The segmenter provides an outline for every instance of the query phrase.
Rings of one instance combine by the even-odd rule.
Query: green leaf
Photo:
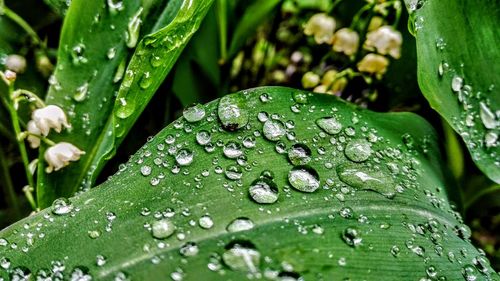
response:
[[[282,2],[279,0],[256,0],[248,7],[240,20],[239,20],[231,39],[231,41],[228,53],[228,58],[231,58],[237,54],[241,47],[245,44],[248,39],[262,22],[269,18],[271,13],[273,12],[277,5]]]
[[[72,131],[53,138],[58,141],[62,140],[70,142],[87,152],[80,161],[59,172],[47,175],[44,171],[44,161],[40,161],[38,172],[39,185],[37,189],[38,202],[41,207],[49,206],[54,199],[63,196],[70,196],[79,189],[86,189],[90,187],[104,165],[138,117],[169,71],[187,42],[198,27],[212,1],[194,1],[182,0],[170,1],[164,9],[161,1],[146,1],[132,0],[124,2],[122,6],[112,1],[113,5],[81,0],[74,0],[65,18],[58,57],[58,64],[47,99],[47,103],[61,105],[69,114]],[[128,58],[135,47],[135,40],[139,43],[129,63]],[[117,84],[123,74],[123,82]],[[138,25],[140,29],[133,28]]]
[[[421,90],[434,109],[441,114],[459,135],[463,138],[476,165],[490,178],[498,183],[500,182],[500,142],[498,138],[500,131],[500,96],[497,91],[500,86],[500,65],[492,62],[500,61],[500,53],[498,49],[500,42],[500,35],[498,27],[500,23],[500,11],[497,0],[462,0],[418,1],[406,0],[412,15],[410,25],[416,36],[418,63],[418,79]]]
[[[64,16],[68,9],[71,2],[67,0],[44,0],[45,3],[55,12],[59,15],[62,16]]]
[[[499,278],[486,260],[470,242],[470,232],[450,205],[446,194],[454,191],[444,180],[435,132],[422,118],[410,113],[377,113],[362,109],[334,97],[278,87],[263,87],[240,92],[185,112],[184,117],[171,124],[141,148],[119,172],[102,185],[69,200],[56,202],[54,206],[15,224],[0,232],[0,249],[10,264],[9,269],[0,268],[0,276],[5,278],[18,272],[36,272],[42,269],[62,268],[64,278],[90,273],[94,280],[112,280],[119,276],[137,280],[165,280],[169,278],[187,280],[237,280],[261,278],[276,279],[301,276],[307,280],[418,280],[423,277],[451,280]]]

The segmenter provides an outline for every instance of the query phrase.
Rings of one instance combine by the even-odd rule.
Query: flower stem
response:
[[[9,170],[8,164],[2,146],[0,146],[0,172],[3,179],[2,183],[4,184],[5,190],[7,194],[7,202],[14,212],[15,218],[19,218],[21,214],[17,197],[12,181]]]
[[[9,92],[9,96],[10,100],[7,104],[8,111],[11,118],[13,128],[16,136],[21,136],[21,131],[18,114],[14,107],[12,103],[12,97],[14,90],[14,83],[10,83],[8,86]],[[31,188],[35,186],[33,176],[30,172],[29,167],[29,161],[27,152],[24,140],[17,138],[17,143],[24,167],[25,172],[28,184]],[[36,207],[36,205],[32,207]]]
[[[1,10],[3,11],[3,15],[4,15],[14,22],[19,26],[30,36],[32,40],[35,45],[39,45],[43,47],[45,47],[42,40],[41,40],[37,34],[27,22],[22,18],[14,12],[8,8],[4,6],[3,6]]]

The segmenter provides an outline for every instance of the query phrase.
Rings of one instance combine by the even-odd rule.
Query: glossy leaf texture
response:
[[[47,175],[44,171],[44,161],[40,161],[38,172],[39,184],[37,190],[38,203],[42,208],[50,205],[53,200],[61,196],[70,196],[80,189],[88,189],[92,184],[110,153],[120,141],[115,142],[115,138],[123,138],[135,121],[174,63],[183,47],[198,27],[199,23],[204,16],[204,10],[212,1],[170,1],[166,4],[162,1],[107,1],[106,5],[97,1],[92,2],[73,0],[66,15],[61,38],[57,69],[50,81],[51,85],[47,98],[47,103],[62,106],[69,114],[72,130],[53,139],[71,142],[86,152],[79,162],[59,172]],[[130,110],[125,121],[117,121],[116,116],[124,117],[124,110]],[[138,84],[134,77],[138,78],[147,77]],[[119,129],[120,133],[115,135],[114,129]]]
[[[410,26],[416,37],[418,62],[418,79],[421,90],[434,109],[441,114],[465,142],[476,165],[492,180],[500,183],[500,141],[498,137],[500,133],[500,96],[499,92],[500,82],[500,65],[494,62],[500,61],[500,53],[498,49],[500,42],[500,10],[496,0],[477,1],[461,0],[418,1],[406,0],[411,15]]]
[[[175,121],[143,146],[118,173],[100,186],[70,199],[56,201],[52,207],[19,222],[0,232],[0,248],[7,265],[0,269],[0,276],[13,278],[28,275],[75,277],[104,280],[239,280],[260,278],[266,280],[417,280],[424,278],[448,280],[499,280],[485,258],[469,241],[470,231],[450,205],[447,195],[452,189],[444,180],[435,132],[422,118],[410,113],[375,113],[347,103],[333,96],[317,94],[279,87],[262,87],[232,94],[204,106],[198,105],[185,110],[182,118]]]

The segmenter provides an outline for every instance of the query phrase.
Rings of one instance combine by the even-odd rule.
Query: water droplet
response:
[[[242,145],[237,142],[233,141],[228,141],[224,147],[223,150],[223,154],[228,158],[234,159],[242,155],[243,153],[241,146]]]
[[[225,170],[225,174],[228,179],[233,180],[237,180],[241,179],[243,174],[242,169],[240,166],[234,165],[229,165]]]
[[[186,257],[196,256],[199,252],[199,248],[197,244],[193,242],[187,242],[187,243],[183,245],[180,249],[180,254]]]
[[[140,7],[130,20],[127,27],[127,30],[125,38],[126,38],[126,43],[127,47],[131,48],[135,47],[139,39],[140,27],[142,23],[141,15],[143,11],[143,7]]]
[[[295,102],[299,104],[307,104],[308,102],[308,100],[307,93],[303,92],[293,92],[292,96]]]
[[[254,228],[255,225],[253,221],[248,218],[243,217],[239,217],[230,222],[226,228],[227,231],[230,232],[236,232],[249,230],[253,228]]]
[[[211,217],[207,215],[203,215],[199,220],[199,226],[205,229],[209,229],[213,227],[214,223]]]
[[[356,247],[360,245],[361,245],[362,241],[361,234],[359,230],[357,228],[353,227],[349,227],[345,229],[342,234],[342,238],[346,244],[347,244],[352,247]]]
[[[277,185],[271,180],[265,177],[256,180],[250,185],[249,190],[250,195],[253,200],[258,203],[263,204],[269,204],[273,203],[277,201],[279,195]]]
[[[248,124],[249,119],[248,112],[245,107],[245,102],[244,98],[242,94],[232,94],[223,97],[220,99],[218,107],[218,116],[220,121],[225,129],[229,131],[233,131],[237,130]]]
[[[75,267],[71,272],[69,281],[90,281],[93,279],[89,272],[89,269],[85,267],[81,266],[77,267]]]
[[[276,141],[286,134],[286,130],[283,123],[281,122],[282,121],[269,119],[264,123],[263,128],[263,133],[266,139],[270,140],[271,141]]]
[[[490,109],[486,103],[482,102],[479,103],[480,109],[480,117],[483,124],[485,128],[490,129],[494,129],[499,125],[497,121],[496,122],[496,117],[492,110]]]
[[[324,117],[326,118],[321,118],[316,121],[316,124],[323,130],[327,133],[332,135],[340,133],[342,129],[342,124],[334,117]]]
[[[204,130],[200,130],[196,135],[196,139],[197,143],[201,145],[205,145],[209,143],[211,140],[211,135],[208,131]]]
[[[132,100],[127,101],[125,98],[120,98],[116,101],[119,103],[118,109],[117,107],[116,113],[117,117],[121,119],[125,119],[127,118],[134,113],[135,109],[135,102]]]
[[[76,92],[73,98],[75,101],[80,102],[84,100],[87,96],[88,91],[89,83],[86,82],[76,89]]]
[[[337,173],[341,181],[355,188],[366,190],[371,190],[381,194],[387,197],[387,198],[391,198],[395,196],[395,192],[394,183],[390,175],[380,170],[376,170],[360,165],[343,164],[337,167]]]
[[[140,171],[143,176],[149,176],[151,174],[152,170],[150,166],[146,165],[142,166],[141,165]]]
[[[100,267],[100,266],[104,266],[106,264],[107,260],[103,255],[97,255],[96,258],[96,265]]]
[[[69,213],[73,210],[73,206],[68,198],[59,198],[55,200],[54,199],[51,209],[53,214],[60,215],[65,215]]]
[[[456,75],[452,78],[451,87],[454,92],[460,92],[463,87],[463,78],[460,77]]]
[[[88,62],[88,59],[84,56],[85,54],[85,45],[81,43],[73,47],[71,52],[72,60],[73,64],[78,65],[83,64]]]
[[[476,281],[479,276],[479,274],[475,267],[469,264],[467,264],[463,266],[462,270],[462,274],[464,277],[466,281]]]
[[[288,152],[288,158],[293,165],[304,165],[308,163],[311,159],[311,153],[312,155],[310,148],[304,144],[298,143],[293,145],[292,145]]]
[[[115,15],[119,12],[123,10],[124,6],[122,1],[119,1],[115,2],[115,0],[107,0],[107,3],[108,9],[111,15]]]
[[[116,55],[117,49],[115,48],[112,48],[108,49],[106,56],[109,60],[113,59]]]
[[[162,220],[155,221],[152,223],[151,232],[153,236],[154,237],[158,239],[164,239],[169,237],[174,233],[176,228],[174,224],[168,219],[160,219]]]
[[[226,246],[226,251],[223,253],[222,258],[225,264],[233,270],[239,271],[252,272],[257,272],[260,262],[261,257],[260,252],[256,250],[254,245],[252,243],[245,241],[237,241],[231,243]]]
[[[291,185],[296,189],[303,192],[313,192],[317,190],[320,186],[320,182],[318,173],[313,168],[306,166],[299,166],[292,168],[288,175],[288,179]]]
[[[372,153],[371,146],[369,142],[363,139],[357,139],[350,141],[347,145],[344,152],[347,158],[355,162],[362,162],[368,159]]]
[[[186,166],[190,165],[193,161],[194,156],[192,152],[193,151],[191,151],[187,149],[180,149],[175,158],[178,165],[182,166]]]
[[[196,122],[202,120],[205,116],[205,109],[203,105],[199,104],[194,104],[184,109],[183,113],[183,117],[189,122]]]

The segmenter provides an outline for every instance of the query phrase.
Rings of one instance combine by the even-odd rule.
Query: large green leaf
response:
[[[132,0],[120,2],[108,1],[106,6],[97,1],[74,0],[71,5],[65,18],[58,57],[58,64],[47,99],[47,103],[60,105],[69,112],[73,130],[54,139],[72,142],[86,152],[81,161],[59,172],[47,175],[44,171],[44,162],[40,161],[38,173],[39,184],[37,190],[38,203],[42,207],[47,207],[58,196],[70,196],[80,188],[86,189],[90,187],[104,164],[116,148],[142,111],[173,65],[186,43],[198,27],[212,1],[172,0],[165,6],[164,1],[146,1]],[[135,39],[138,45],[129,63],[128,57],[136,46]],[[124,75],[121,84],[117,83]]]
[[[0,232],[0,250],[9,265],[0,269],[0,276],[14,278],[15,274],[57,271],[66,278],[90,274],[96,280],[121,280],[126,276],[132,280],[239,280],[248,278],[281,279],[301,276],[306,280],[417,280],[423,278],[450,280],[499,280],[487,261],[469,241],[470,233],[448,201],[447,194],[454,191],[444,180],[436,136],[431,126],[418,116],[408,113],[377,113],[362,109],[333,97],[278,87],[264,87],[237,93],[208,104],[187,110],[183,117],[170,125],[142,147],[119,172],[102,185],[71,199],[68,206],[61,202]]]
[[[418,79],[421,90],[434,109],[439,112],[462,137],[478,167],[489,177],[496,182],[500,182],[500,141],[498,137],[500,130],[500,96],[497,91],[500,86],[500,65],[496,62],[500,61],[500,53],[498,49],[500,42],[500,8],[498,0],[452,0],[426,1],[406,0],[412,15],[411,24],[416,36],[418,63]]]

